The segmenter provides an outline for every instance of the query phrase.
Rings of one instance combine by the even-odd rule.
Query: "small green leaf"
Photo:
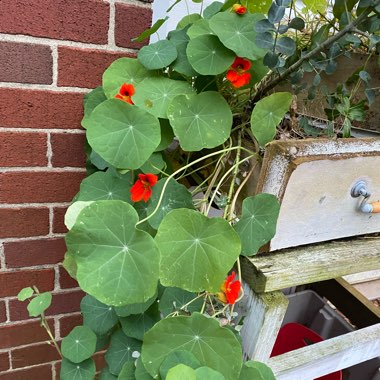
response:
[[[204,19],[208,20],[209,19],[214,15],[220,11],[221,11],[222,7],[223,7],[223,3],[218,1],[214,1],[208,6],[204,9],[203,14]]]
[[[375,90],[373,89],[366,89],[365,91],[365,95],[368,101],[368,105],[371,106],[375,100]]]
[[[275,30],[274,24],[270,23],[269,20],[265,19],[261,19],[263,20],[259,20],[255,25],[255,30],[257,33],[274,32]],[[258,39],[256,36],[256,40]]]
[[[362,70],[359,72],[359,76],[362,81],[364,81],[367,85],[370,80],[371,80],[371,76],[370,75],[367,71]]]
[[[176,29],[182,29],[186,27],[187,25],[192,24],[198,20],[202,18],[201,17],[199,14],[195,13],[194,14],[190,14],[182,18],[177,25]]]
[[[145,39],[158,31],[159,29],[169,18],[167,15],[164,19],[159,19],[153,24],[151,28],[149,28],[144,31],[137,37],[132,39],[132,41],[141,42]]]
[[[84,325],[88,327],[98,335],[102,335],[108,332],[118,322],[118,318],[113,308],[113,307],[104,304],[99,301],[95,298],[87,294],[82,300],[80,306],[83,317],[83,321]]]
[[[288,111],[292,101],[292,94],[285,92],[279,92],[268,96],[258,101],[251,115],[251,127],[253,134],[261,146],[263,146],[272,140],[276,132],[276,128]]]
[[[88,359],[80,363],[75,363],[77,364],[71,362],[65,358],[63,358],[61,366],[60,377],[61,380],[93,380],[95,376],[95,363],[92,359]]]
[[[285,9],[287,9],[283,6],[280,6],[275,3],[277,2],[273,2],[268,12],[268,20],[273,24],[278,23],[281,21],[285,14]]]
[[[289,56],[293,55],[296,49],[296,44],[293,39],[292,39],[288,37],[282,37],[277,39],[276,48],[280,53],[285,55]]]
[[[136,380],[135,374],[136,366],[135,368],[135,363],[132,361],[127,361],[123,366],[119,374],[118,379],[119,380]]]
[[[199,380],[207,379],[208,380],[225,380],[225,377],[219,372],[209,367],[204,366],[196,369],[195,368],[196,379]]]
[[[160,69],[170,65],[177,57],[177,51],[175,45],[171,42],[167,40],[161,40],[143,47],[139,50],[138,54],[138,58],[141,63],[149,70]]]
[[[269,51],[265,56],[263,60],[263,63],[270,68],[273,69],[277,67],[279,63],[279,58],[278,54],[274,53],[271,51]]]
[[[19,301],[24,301],[29,298],[33,295],[34,291],[31,287],[25,287],[27,288],[23,288],[18,294],[17,297]]]
[[[160,123],[161,133],[161,141],[159,145],[156,149],[156,151],[161,151],[167,148],[173,141],[174,137],[174,133],[172,128],[168,120],[169,119],[159,119]]]
[[[201,366],[201,364],[197,358],[192,353],[188,351],[179,350],[173,352],[168,355],[162,363],[159,370],[161,378],[165,379],[170,369],[174,367],[179,364],[183,364],[194,369],[195,369]]]
[[[190,27],[187,31],[187,35],[188,35],[190,39],[193,39],[200,36],[208,35],[212,35],[214,34],[210,28],[209,25],[208,21],[204,19],[201,19],[197,21],[192,25]]]
[[[179,364],[169,370],[166,377],[166,380],[179,380],[177,379],[186,380],[196,380],[196,376],[195,372],[192,368],[187,366],[183,364]]]
[[[289,24],[289,28],[292,28],[297,30],[301,30],[305,28],[305,23],[303,19],[298,17],[294,17]]]
[[[161,153],[159,152],[154,152],[149,158],[141,167],[140,170],[144,173],[149,173],[158,174],[162,172],[160,171],[164,171],[166,164]]]
[[[200,298],[194,301],[193,300],[197,297],[196,293],[189,292],[180,288],[168,287],[164,291],[159,303],[159,309],[162,314],[165,317],[174,312],[181,310],[182,307],[184,307],[182,310],[185,312],[193,312],[200,311],[202,307],[203,303],[203,298]],[[188,305],[185,307],[183,306]]]
[[[241,371],[240,375],[239,380],[250,380],[254,379],[257,380],[276,380],[276,379],[272,371],[268,366],[263,363],[255,361],[249,361],[245,362]]]
[[[31,300],[27,307],[28,313],[29,311],[29,316],[34,317],[36,317],[42,314],[50,305],[52,300],[52,296],[49,292],[45,292],[40,294]]]
[[[84,98],[84,116],[81,122],[82,127],[86,129],[87,125],[88,119],[94,109],[101,103],[108,99],[105,95],[102,87],[98,87],[86,94]]]
[[[244,199],[242,208],[243,208],[241,219],[233,226],[239,235],[242,243],[242,254],[248,256],[252,255],[257,253],[258,249],[274,237],[276,229],[277,218],[278,218],[280,207],[278,200],[274,195],[268,194],[260,194]]]
[[[147,371],[143,364],[140,356],[137,360],[136,363],[136,369],[135,374],[136,380],[153,380],[153,378]]]
[[[63,356],[69,360],[74,363],[80,363],[89,358],[95,353],[96,346],[96,342],[97,338],[95,334],[89,327],[85,326],[76,326],[64,339],[63,337],[61,348]]]
[[[274,40],[273,36],[271,32],[264,32],[262,33],[258,33],[256,37],[256,43],[260,48],[267,49],[272,49],[274,45]]]

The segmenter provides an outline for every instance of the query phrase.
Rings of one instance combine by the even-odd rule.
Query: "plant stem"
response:
[[[56,341],[46,320],[46,318],[44,314],[41,314],[41,326],[44,327],[50,338],[57,351],[62,358],[62,354],[57,342]]]
[[[365,10],[361,15],[340,31],[336,34],[327,39],[318,46],[308,53],[302,57],[281,74],[280,74],[265,84],[264,82],[261,88],[259,87],[255,95],[251,100],[251,109],[257,101],[262,98],[262,95],[266,93],[272,89],[280,83],[283,79],[287,77],[292,73],[296,71],[305,61],[313,57],[331,45],[338,40],[347,33],[354,29],[356,26],[366,19],[368,15],[373,11],[373,6]],[[380,0],[378,1],[375,6],[380,2]]]

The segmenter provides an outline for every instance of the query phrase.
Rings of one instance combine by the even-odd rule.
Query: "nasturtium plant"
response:
[[[81,303],[83,324],[63,339],[61,380],[95,379],[95,366],[91,358],[95,351],[105,350],[106,367],[100,371],[100,380],[205,379],[216,380],[275,379],[272,371],[263,363],[245,361],[240,335],[241,325],[245,323],[244,306],[234,308],[236,303],[245,302],[240,257],[266,253],[275,234],[281,204],[274,195],[252,192],[252,184],[259,182],[258,174],[267,145],[275,139],[304,138],[310,136],[349,137],[353,126],[365,121],[365,111],[375,102],[376,90],[368,64],[380,53],[379,20],[380,0],[335,0],[330,4],[325,0],[304,0],[302,12],[291,0],[267,0],[215,1],[206,7],[201,0],[194,0],[200,12],[183,15],[176,28],[165,37],[160,29],[181,0],[172,1],[166,15],[134,39],[140,43],[157,31],[158,40],[141,48],[134,58],[117,58],[104,72],[101,86],[85,94],[83,125],[86,135],[87,175],[66,214],[65,222],[69,231],[66,236],[67,251],[63,266],[86,294]],[[44,312],[51,302],[51,295],[32,287],[20,292],[18,299],[29,302],[29,315],[39,317],[59,351]],[[368,55],[346,81],[334,89],[325,85],[325,77],[334,73],[351,54],[360,52]],[[318,105],[323,105],[328,121],[326,128],[315,127],[303,111],[318,96]]]

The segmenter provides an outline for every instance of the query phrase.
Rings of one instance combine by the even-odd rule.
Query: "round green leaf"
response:
[[[161,151],[165,149],[173,142],[174,136],[173,130],[168,120],[166,119],[160,119],[161,135],[161,141],[159,145],[156,149],[156,151]]]
[[[210,35],[214,35],[213,31],[210,29],[208,21],[204,19],[201,19],[197,21],[192,25],[191,25],[187,32],[188,37],[191,39],[195,38],[199,36]]]
[[[111,338],[111,342],[109,347],[105,355],[105,359],[109,367],[109,371],[114,375],[118,375],[122,369],[123,365],[127,362],[135,362],[135,352],[141,352],[141,342],[135,339],[126,336],[120,329],[112,334]]]
[[[113,62],[106,70],[103,75],[103,87],[105,95],[109,98],[114,98],[115,95],[119,93],[120,87],[125,83],[136,85],[144,79],[148,77],[156,76],[157,74],[155,72],[149,71],[135,58],[120,58]]]
[[[186,151],[198,151],[204,148],[213,148],[225,142],[230,135],[232,123],[232,112],[226,100],[218,92],[208,91],[197,95],[187,96],[182,95],[175,98],[170,104],[168,108],[168,117],[175,134],[178,138],[182,148]]]
[[[136,380],[151,380],[153,379],[147,371],[143,364],[141,360],[141,356],[137,359],[136,364],[136,369],[135,374]]]
[[[255,14],[247,13],[244,16],[238,15],[234,12],[219,12],[210,19],[210,27],[212,30],[219,38],[226,48],[230,49],[235,52],[237,56],[248,58],[254,60],[262,57],[265,55],[266,51],[258,47],[255,42],[256,40],[255,24],[264,17],[262,14],[256,13]]]
[[[64,220],[65,225],[69,231],[72,227],[73,227],[76,221],[78,216],[83,209],[93,203],[93,201],[76,201],[70,205],[66,212]]]
[[[195,13],[194,13],[183,17],[179,22],[177,25],[176,29],[182,29],[186,27],[187,25],[192,24],[198,20],[202,18],[201,17],[199,14]]]
[[[167,40],[161,40],[154,43],[145,46],[140,49],[138,53],[138,58],[141,63],[149,70],[160,69],[165,67],[171,64],[177,57],[177,51],[175,45],[171,42]]]
[[[195,371],[196,377],[197,380],[201,380],[205,379],[210,380],[225,380],[225,377],[219,372],[214,370],[214,369],[204,366],[204,367],[197,368]]]
[[[150,157],[141,167],[140,170],[144,173],[149,173],[158,174],[165,168],[166,164],[166,163],[163,158],[161,153],[157,152],[154,152]]]
[[[190,63],[197,72],[203,75],[216,75],[225,72],[232,64],[235,58],[235,53],[224,46],[215,35],[202,35],[201,36],[191,39],[187,47],[187,55]]]
[[[118,322],[118,318],[113,308],[113,307],[104,304],[99,301],[95,298],[87,294],[82,300],[80,305],[83,318],[83,323],[94,331],[97,335],[102,335],[106,333]]]
[[[84,116],[81,122],[82,127],[86,129],[87,127],[87,122],[89,117],[94,109],[101,103],[107,99],[105,95],[102,87],[98,87],[86,94],[84,98]]]
[[[210,292],[218,291],[228,271],[233,265],[240,253],[240,239],[228,222],[220,218],[208,218],[197,211],[186,209],[176,209],[165,216],[160,225],[155,239],[161,252],[160,265],[160,280],[163,286],[172,286],[195,292],[206,290]]]
[[[175,380],[179,379],[184,380],[196,380],[196,375],[194,369],[183,364],[179,364],[169,370],[167,374],[166,380]]]
[[[110,373],[108,367],[105,367],[100,373],[99,380],[117,380],[118,378],[118,377]]]
[[[119,306],[147,301],[155,292],[157,288],[157,280],[159,253],[155,243],[149,234],[135,228],[138,218],[137,211],[130,205],[121,201],[98,201],[85,208],[80,214],[76,223],[66,236],[66,243],[70,251],[74,253],[75,260],[77,264],[77,279],[82,289],[102,302],[108,305]]]
[[[62,355],[69,360],[74,363],[80,363],[89,358],[95,353],[96,343],[97,338],[95,334],[89,327],[85,326],[77,326],[64,338],[63,338],[61,346]]]
[[[145,332],[149,330],[154,324],[160,320],[160,314],[158,310],[158,306],[157,301],[147,310],[142,313],[138,314],[131,315],[124,318],[120,318],[120,322],[122,327],[123,332],[128,336],[139,340],[143,340]]]
[[[167,118],[167,109],[170,102],[178,95],[194,94],[194,90],[189,83],[183,81],[179,81],[161,77],[162,78],[148,78],[139,84],[136,88],[136,93],[133,99],[136,105],[157,117],[163,118]]]
[[[42,314],[50,305],[52,300],[52,296],[49,292],[45,292],[45,293],[40,294],[31,300],[27,307],[28,313],[29,311],[29,316],[34,317],[36,317]]]
[[[130,191],[131,185],[130,181],[124,178],[122,179],[114,176],[110,171],[104,172],[99,171],[94,173],[83,180],[80,186],[80,191],[76,201],[86,201],[109,200],[122,200],[131,203],[130,196]]]
[[[115,310],[116,314],[121,317],[126,317],[131,315],[144,313],[156,300],[157,298],[157,292],[156,292],[153,297],[149,298],[146,302],[142,303],[125,305],[126,306],[116,307]]]
[[[208,6],[204,9],[203,14],[203,15],[205,19],[209,19],[214,15],[220,11],[223,6],[223,4],[222,2],[214,1]]]
[[[296,44],[294,40],[288,37],[282,37],[277,39],[276,48],[279,53],[289,56],[293,55],[296,49]]]
[[[180,351],[175,351],[169,354],[162,363],[159,369],[160,375],[162,379],[165,379],[170,369],[174,367],[179,364],[183,364],[194,369],[195,369],[201,366],[201,364],[194,354],[188,351],[178,350]]]
[[[92,359],[88,359],[80,363],[75,364],[64,358],[63,358],[61,366],[60,377],[61,380],[93,380],[95,376],[95,363]]]
[[[155,229],[157,229],[165,215],[174,209],[185,208],[194,209],[192,196],[185,186],[180,184],[174,180],[169,180],[164,193],[158,210],[148,221],[151,226]],[[165,178],[158,181],[153,190],[152,195],[147,210],[148,215],[154,211],[160,199],[163,188],[168,179]]]
[[[66,252],[64,256],[63,265],[64,269],[67,271],[70,276],[76,280],[77,266],[76,262],[75,261],[74,256],[72,253],[68,252]]]
[[[34,291],[31,287],[25,287],[27,288],[23,288],[18,294],[17,297],[19,301],[24,301],[29,298],[33,295]]]
[[[242,364],[242,357],[241,346],[234,333],[220,326],[218,321],[212,318],[208,318],[198,313],[195,313],[189,317],[180,316],[161,320],[149,331],[145,335],[143,344],[141,357],[144,365],[148,372],[154,377],[158,375],[160,366],[166,357],[171,353],[178,350],[190,351],[199,360],[201,364],[209,367],[223,374],[227,380],[236,380],[236,376],[240,371]]]
[[[260,145],[263,146],[274,138],[276,131],[278,125],[288,111],[292,101],[292,95],[287,92],[279,92],[268,96],[258,101],[251,115],[251,130]]]
[[[242,245],[242,250],[241,254],[249,256],[256,254],[260,247],[265,244],[274,237],[276,230],[276,226],[278,215],[279,215],[280,205],[277,199],[274,195],[264,193],[244,199],[242,209],[242,215],[239,221],[233,226],[240,237]]]
[[[92,147],[102,158],[116,167],[126,169],[137,169],[146,161],[155,150],[160,142],[160,127],[158,119],[144,110],[120,100],[112,99],[102,103],[92,112],[89,122],[91,125],[88,129],[87,134],[88,142]]]
[[[159,303],[159,309],[165,318],[166,317],[173,312],[181,309],[185,305],[197,297],[196,293],[189,292],[179,288],[169,287],[164,290],[164,291]],[[187,306],[183,310],[187,312],[199,312],[202,308],[203,303],[203,299],[199,298],[198,300],[192,302]]]
[[[136,370],[135,364],[133,361],[129,361],[124,364],[119,374],[118,379],[119,380],[135,380],[135,368]]]
[[[266,365],[263,363],[255,361],[249,361],[245,362],[242,368],[240,375],[239,380],[249,380],[253,379],[262,380],[274,380],[276,379],[274,375],[272,370]]]

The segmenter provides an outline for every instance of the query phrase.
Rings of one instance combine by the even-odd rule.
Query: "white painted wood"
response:
[[[253,359],[263,362],[267,362],[269,358],[289,302],[287,298],[280,292],[267,293],[258,295],[251,290],[246,283],[244,289],[246,300],[245,306],[246,311],[243,326],[241,331],[241,335],[243,343],[243,350],[245,359]]]
[[[355,288],[367,298],[370,300],[379,299],[380,297],[380,280],[375,280],[373,281],[365,282],[358,284],[354,285]]]
[[[345,280],[351,284],[356,284],[369,281],[380,279],[380,270],[371,270],[373,271],[362,272],[345,276],[344,277]],[[379,245],[380,243],[380,237],[379,239]]]
[[[300,349],[275,357],[269,359],[267,363],[273,370],[277,380],[310,380],[354,365],[376,357],[380,356],[380,323],[375,325],[359,330],[334,338]]]

